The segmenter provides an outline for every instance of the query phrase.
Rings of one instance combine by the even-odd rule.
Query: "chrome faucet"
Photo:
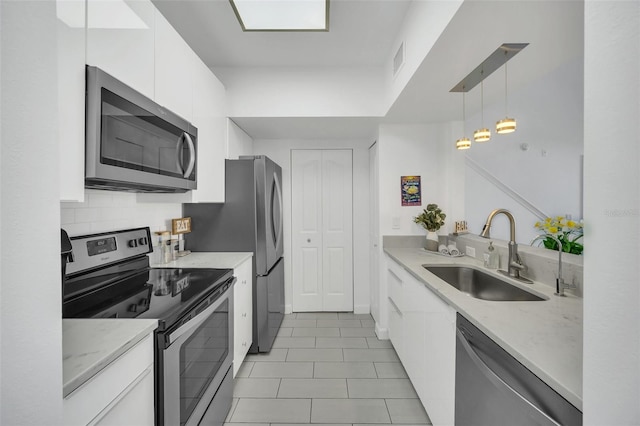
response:
[[[510,239],[508,247],[508,266],[507,271],[498,271],[522,282],[531,284],[534,283],[530,280],[520,276],[520,271],[525,270],[526,266],[522,262],[517,250],[517,244],[515,241],[515,219],[509,211],[505,209],[495,209],[489,215],[481,233],[480,236],[484,238],[490,238],[490,229],[493,218],[498,214],[504,214],[509,219],[510,225]]]
[[[555,295],[565,297],[564,290],[567,289],[574,289],[577,287],[570,283],[565,282],[562,276],[562,244],[560,240],[554,235],[550,234],[545,234],[538,236],[532,240],[531,245],[533,245],[537,241],[549,237],[556,241],[558,245],[559,258],[558,263],[558,272],[556,280],[556,290]]]

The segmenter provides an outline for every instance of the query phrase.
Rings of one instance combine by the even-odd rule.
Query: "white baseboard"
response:
[[[293,312],[292,309],[292,305],[288,304],[290,305],[285,305],[285,314],[291,314]]]
[[[377,322],[375,325],[375,332],[379,340],[389,340],[389,335],[388,328],[381,328]]]

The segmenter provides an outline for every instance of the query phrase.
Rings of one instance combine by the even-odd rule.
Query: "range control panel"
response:
[[[140,228],[74,237],[70,238],[72,246],[72,261],[67,263],[66,274],[70,275],[87,270],[96,268],[149,253],[153,251],[149,227]]]

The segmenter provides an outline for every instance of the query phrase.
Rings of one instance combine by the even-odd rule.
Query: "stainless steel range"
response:
[[[157,319],[155,362],[155,393],[156,425],[222,425],[231,406],[233,389],[232,368],[233,346],[233,285],[235,281],[232,269],[168,268],[150,268],[147,254],[153,252],[149,227],[71,238],[72,254],[67,264],[63,289],[63,318],[134,318]]]

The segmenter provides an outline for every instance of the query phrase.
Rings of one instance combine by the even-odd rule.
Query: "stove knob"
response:
[[[146,237],[142,237],[138,239],[138,243],[141,245],[148,245],[148,241]]]
[[[128,241],[128,245],[130,248],[134,248],[138,246],[138,242],[134,239]]]
[[[129,307],[128,311],[133,313],[137,312],[137,305],[135,304],[131,304]]]

